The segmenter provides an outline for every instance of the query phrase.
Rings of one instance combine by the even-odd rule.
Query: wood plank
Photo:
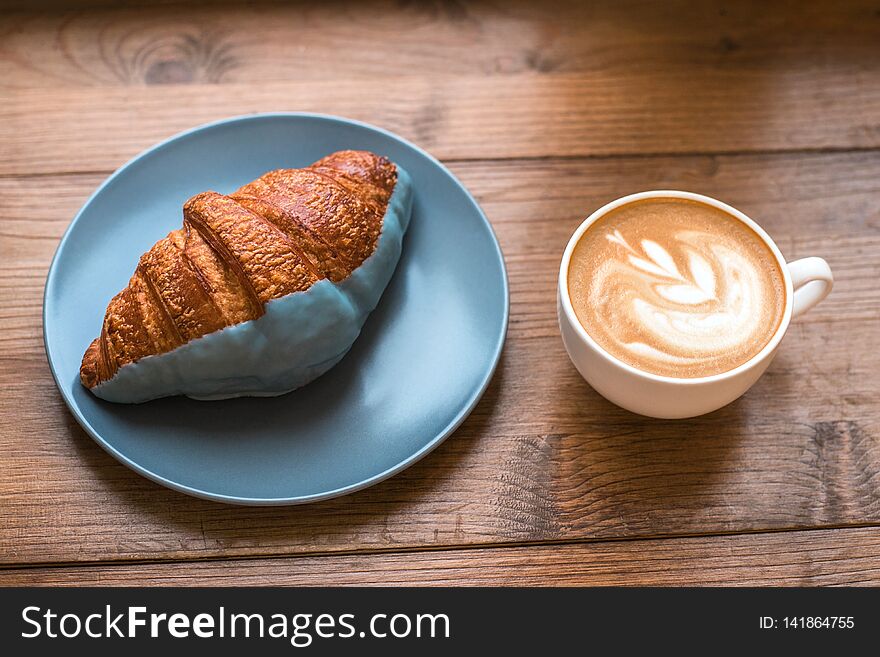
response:
[[[502,241],[510,270],[512,306],[510,337],[499,370],[485,398],[457,434],[421,463],[379,486],[344,498],[295,509],[240,509],[192,499],[145,481],[108,457],[74,423],[55,390],[41,353],[40,316],[42,281],[59,234],[101,175],[15,177],[0,180],[0,386],[0,432],[5,446],[0,459],[0,563],[184,558],[340,551],[761,530],[880,522],[880,397],[876,372],[880,366],[880,302],[875,289],[880,221],[876,201],[880,177],[880,153],[638,158],[454,163],[454,169],[480,198]],[[832,297],[792,330],[775,364],[749,395],[721,411],[692,421],[652,421],[623,412],[594,394],[569,364],[555,328],[554,288],[559,256],[570,232],[587,212],[615,196],[649,187],[683,187],[720,196],[762,221],[788,256],[827,255],[839,281]]]
[[[649,188],[682,188],[712,195],[732,204],[759,221],[773,236],[789,260],[816,254],[827,258],[836,274],[835,293],[800,322],[876,318],[880,303],[880,292],[874,282],[880,225],[880,213],[874,201],[880,189],[880,153],[868,152],[855,154],[805,154],[790,156],[726,156],[631,158],[608,160],[551,160],[536,162],[454,162],[451,168],[476,195],[496,228],[507,258],[512,288],[511,336],[557,336],[555,313],[552,307],[558,260],[570,234],[588,213],[617,196]],[[5,280],[0,316],[19,317],[29,307],[27,318],[4,328],[23,327],[16,347],[20,354],[42,355],[42,337],[36,329],[46,269],[60,237],[70,220],[106,174],[0,178],[0,272]]]
[[[861,0],[827,3],[820,0],[765,3],[757,0],[735,2],[676,0],[660,3],[643,0],[609,0],[586,3],[575,0],[517,0],[458,3],[370,1],[354,3],[236,3],[217,9],[214,3],[158,7],[156,2],[113,2],[111,7],[96,10],[94,0],[87,3],[66,2],[55,8],[29,0],[18,13],[7,13],[0,28],[4,56],[0,60],[0,88],[57,88],[61,86],[224,84],[406,76],[416,71],[426,75],[475,75],[495,77],[527,73],[576,73],[591,71],[657,73],[678,68],[716,70],[757,67],[800,72],[875,65],[880,28],[875,1]]]
[[[798,339],[749,395],[721,411],[692,421],[656,422],[625,413],[593,394],[568,364],[556,338],[512,342],[493,385],[468,422],[430,457],[385,483],[352,496],[299,508],[241,509],[192,500],[143,480],[112,460],[91,442],[63,409],[49,382],[24,362],[0,379],[14,408],[5,404],[0,432],[11,449],[3,464],[1,552],[5,563],[307,553],[407,547],[679,534],[855,524],[880,521],[880,420],[876,406],[876,363],[865,364],[841,347],[824,351],[829,365],[800,357],[826,348],[825,340]],[[863,323],[854,329],[828,323],[826,330],[850,330],[856,338],[866,339],[875,325]]]
[[[874,527],[798,532],[481,549],[180,563],[75,566],[71,567],[0,570],[0,586],[300,586],[596,586],[880,586],[880,529]]]
[[[444,159],[508,158],[649,153],[733,152],[880,147],[880,76],[873,73],[786,75],[762,70],[700,73],[685,70],[663,74],[615,76],[603,72],[486,78],[477,76],[441,77],[419,76],[366,80],[359,78],[301,82],[274,82],[257,85],[198,85],[154,87],[29,89],[4,92],[0,109],[0,174],[94,171],[114,168],[156,142],[195,125],[235,115],[282,110],[312,111],[348,116],[393,130]]]
[[[357,3],[339,20],[338,7],[280,6],[125,8],[107,10],[8,14],[0,26],[4,46],[0,53],[0,175],[113,169],[152,143],[203,122],[257,111],[300,110],[340,114],[373,122],[398,132],[444,158],[468,159],[627,154],[870,148],[880,147],[880,22],[871,3],[837,3],[831,12],[819,6],[735,6],[604,3],[422,6],[399,11]],[[688,30],[680,29],[680,15],[688,15]]]

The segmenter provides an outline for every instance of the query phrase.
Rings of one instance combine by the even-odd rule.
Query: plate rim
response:
[[[418,462],[454,433],[476,406],[488,387],[498,366],[508,332],[510,299],[508,274],[505,260],[495,230],[476,199],[454,174],[434,156],[414,143],[384,128],[358,120],[331,114],[293,111],[289,112],[267,112],[238,115],[204,123],[177,133],[145,149],[130,159],[103,180],[82,205],[65,230],[52,257],[43,290],[42,331],[44,350],[54,382],[65,404],[77,422],[96,443],[122,464],[144,477],[162,486],[197,498],[239,506],[290,506],[322,501],[350,494],[380,483]],[[156,473],[126,456],[106,440],[94,429],[60,381],[51,353],[47,332],[47,309],[50,290],[58,276],[58,259],[81,216],[100,194],[119,177],[143,158],[156,154],[173,143],[199,133],[225,125],[267,119],[307,119],[352,125],[375,132],[405,145],[438,166],[465,195],[488,230],[502,275],[503,309],[502,325],[491,355],[491,365],[467,401],[449,423],[436,435],[418,450],[398,463],[372,476],[355,483],[322,492],[288,497],[251,497],[216,493],[177,482]]]

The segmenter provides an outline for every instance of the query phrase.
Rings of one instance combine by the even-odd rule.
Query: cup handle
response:
[[[826,261],[818,257],[807,257],[787,263],[791,278],[794,292],[793,297],[792,319],[799,317],[823,300],[831,291],[833,284],[833,276],[830,268]]]

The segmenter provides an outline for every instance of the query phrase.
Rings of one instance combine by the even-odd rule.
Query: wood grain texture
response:
[[[291,509],[241,509],[190,499],[141,479],[103,453],[77,426],[59,399],[43,359],[40,332],[40,296],[48,260],[70,216],[100,180],[100,174],[0,179],[0,213],[4,217],[0,303],[0,382],[7,393],[0,400],[0,433],[6,442],[0,502],[0,555],[3,563],[182,558],[367,550],[412,547],[744,531],[880,522],[880,397],[878,389],[880,299],[874,286],[880,249],[880,215],[875,201],[880,185],[880,152],[861,153],[629,158],[455,163],[452,168],[478,196],[499,235],[509,265],[512,309],[509,339],[499,370],[485,398],[458,432],[427,459],[377,487],[337,500]],[[654,187],[681,187],[720,196],[764,223],[789,258],[818,254],[828,257],[838,280],[833,296],[791,330],[775,363],[753,391],[734,404],[706,417],[685,421],[652,421],[626,413],[601,399],[579,377],[564,353],[555,323],[554,290],[559,257],[569,234],[590,210],[623,193]],[[44,201],[33,211],[29,200],[39,193]]]
[[[875,63],[880,17],[872,0],[763,2],[754,0],[736,2],[672,0],[663,3],[641,0],[581,2],[577,0],[435,1],[288,2],[208,3],[181,3],[159,8],[156,2],[107,2],[106,9],[83,11],[83,2],[66,1],[56,10],[7,13],[0,28],[5,56],[0,61],[0,88],[261,83],[292,80],[319,81],[338,76],[367,78],[407,76],[416,71],[421,75],[507,77],[525,73],[635,72],[654,73],[682,68],[718,71],[754,68],[804,72],[854,69]],[[41,8],[32,0],[20,8]]]
[[[612,154],[794,150],[880,147],[880,84],[837,76],[821,81],[809,75],[810,92],[795,83],[780,87],[769,73],[759,72],[747,75],[676,73],[607,81],[591,75],[534,75],[515,80],[474,77],[441,78],[409,77],[365,82],[359,79],[316,82],[284,82],[223,87],[223,93],[210,86],[97,88],[17,91],[8,95],[0,108],[0,139],[5,145],[0,157],[0,174],[94,171],[114,168],[148,146],[195,125],[231,116],[266,111],[313,111],[341,115],[381,125],[415,141],[441,159],[462,159],[608,155]],[[66,122],[70,116],[78,116],[75,127]],[[39,112],[41,121],[33,122],[34,112]],[[693,122],[695,112],[703,118]]]
[[[630,586],[634,585],[747,586],[880,586],[880,531],[877,527],[764,534],[481,549],[180,563],[81,566],[0,570],[0,585],[55,586],[350,586]]]
[[[880,18],[869,3],[844,4],[826,15],[816,7],[748,8],[707,4],[673,7],[665,3],[619,3],[435,5],[416,3],[402,12],[358,4],[343,9],[332,3],[326,7],[272,6],[130,9],[52,14],[9,14],[3,22],[4,56],[0,58],[0,174],[110,170],[155,142],[205,121],[261,111],[298,110],[340,114],[373,122],[401,133],[442,158],[462,159],[863,148],[880,147]],[[689,29],[680,30],[679,15],[689,15]]]

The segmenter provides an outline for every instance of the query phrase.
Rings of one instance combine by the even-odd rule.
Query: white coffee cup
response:
[[[833,278],[829,265],[822,258],[810,257],[786,263],[778,247],[758,224],[737,209],[710,197],[682,191],[660,190],[632,194],[608,203],[589,216],[572,235],[562,257],[558,283],[557,311],[562,338],[572,362],[587,382],[606,399],[632,412],[658,418],[684,418],[708,413],[728,404],[745,393],[768,367],[792,319],[801,315],[824,299],[832,290]],[[677,198],[702,202],[722,210],[748,226],[767,244],[777,261],[785,281],[785,308],[782,321],[768,344],[745,363],[727,372],[699,378],[679,378],[659,375],[643,371],[623,362],[602,349],[578,321],[569,296],[568,269],[574,248],[586,230],[601,217],[613,209],[632,202],[651,198]]]

